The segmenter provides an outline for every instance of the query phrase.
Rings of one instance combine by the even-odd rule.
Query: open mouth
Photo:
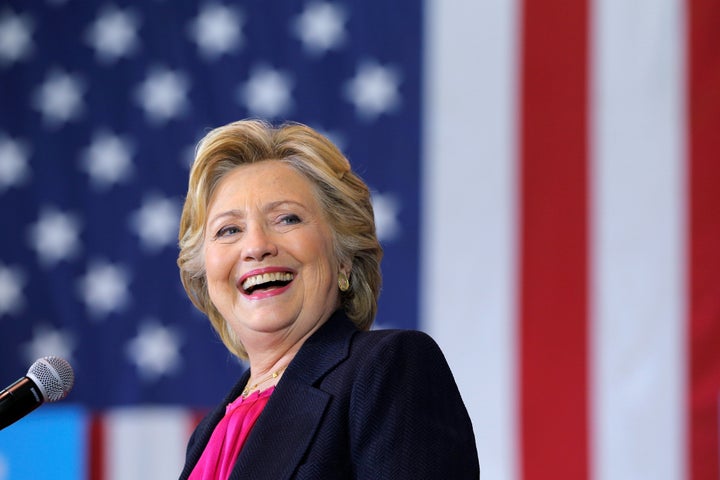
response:
[[[286,286],[294,279],[294,274],[287,272],[273,272],[271,273],[265,273],[252,276],[249,277],[244,280],[241,285],[243,292],[249,295],[259,291],[265,291],[280,288]]]

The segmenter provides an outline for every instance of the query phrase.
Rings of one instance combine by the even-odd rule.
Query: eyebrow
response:
[[[263,205],[262,209],[264,213],[274,210],[285,205],[294,205],[299,207],[306,211],[307,211],[307,207],[302,203],[292,200],[278,200]],[[222,212],[208,219],[207,224],[210,225],[225,217],[244,217],[246,211],[238,209],[231,209]]]

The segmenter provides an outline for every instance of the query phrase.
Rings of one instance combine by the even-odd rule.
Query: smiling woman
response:
[[[396,478],[479,478],[479,470],[472,426],[450,370],[435,342],[423,333],[406,331],[368,331],[375,317],[381,280],[379,266],[382,253],[376,234],[369,189],[351,169],[348,161],[330,141],[310,128],[296,123],[275,127],[260,121],[239,121],[211,131],[198,146],[180,226],[180,252],[178,260],[183,285],[196,306],[205,313],[229,350],[251,364],[222,403],[201,422],[190,440],[182,479]]]
[[[211,198],[208,208],[208,222],[204,242],[205,271],[209,297],[250,359],[262,357],[270,349],[275,353],[263,364],[253,366],[263,375],[288,363],[294,356],[305,338],[312,334],[340,305],[337,278],[342,273],[349,275],[351,266],[339,264],[334,253],[332,231],[322,211],[311,182],[291,166],[277,160],[271,159],[238,167],[223,178]]]

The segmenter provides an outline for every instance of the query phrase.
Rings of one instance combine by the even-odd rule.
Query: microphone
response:
[[[36,360],[30,367],[26,376],[21,378],[0,392],[0,431],[34,410],[46,401],[52,402],[64,399],[72,388],[74,383],[74,373],[72,368],[66,360],[55,356],[48,356]]]

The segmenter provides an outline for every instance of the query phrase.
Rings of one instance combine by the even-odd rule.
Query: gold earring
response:
[[[338,286],[340,290],[340,291],[345,292],[349,289],[350,285],[348,275],[341,271],[339,274],[338,281]]]

